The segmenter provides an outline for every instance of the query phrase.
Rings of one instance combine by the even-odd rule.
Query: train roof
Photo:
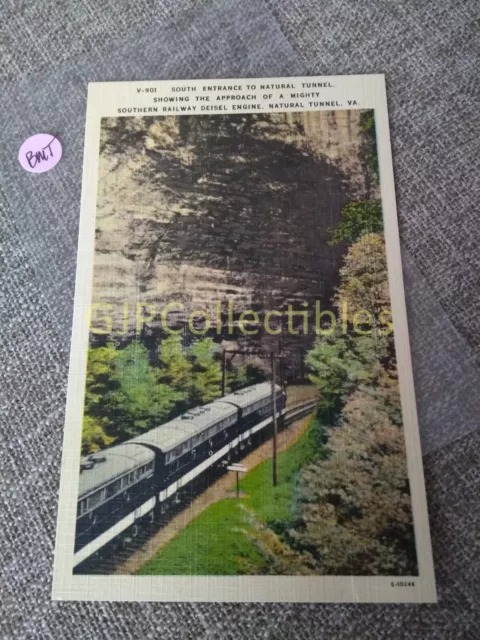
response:
[[[101,487],[120,476],[154,460],[154,453],[147,448],[136,444],[130,444],[121,444],[83,458],[80,463],[85,464],[93,459],[98,458],[92,468],[86,469],[84,467],[80,474],[79,487],[79,499],[85,495]]]
[[[236,408],[232,405],[224,403],[219,403],[218,401],[191,409],[182,415],[162,425],[134,438],[131,442],[141,444],[165,451],[169,451],[186,440],[197,434],[202,432],[218,422],[236,413]]]
[[[233,404],[243,409],[244,408],[258,401],[266,398],[271,395],[271,382],[263,382],[236,391],[221,398],[219,401]],[[277,392],[281,391],[281,387],[275,384]]]

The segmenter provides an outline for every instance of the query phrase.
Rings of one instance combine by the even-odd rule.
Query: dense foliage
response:
[[[342,210],[339,224],[333,231],[332,238],[329,244],[339,244],[345,242],[351,243],[357,241],[360,237],[366,233],[382,233],[383,229],[383,221],[382,208],[380,200],[369,200],[367,201],[356,201],[348,203]]]
[[[343,336],[338,332],[330,336],[318,338],[313,349],[306,355],[306,362],[311,372],[309,378],[318,388],[320,392],[318,408],[322,413],[327,410],[334,410],[335,414],[339,413],[349,394],[353,392],[361,384],[375,384],[381,374],[382,368],[382,359],[387,355],[387,338],[370,335],[366,336]]]
[[[372,321],[378,322],[381,313],[390,314],[390,300],[385,243],[383,234],[368,234],[364,235],[350,247],[345,256],[343,265],[340,270],[340,283],[335,296],[334,301],[339,310],[346,304],[348,313],[348,318],[351,323],[355,314],[368,312],[372,317]]]
[[[180,336],[173,335],[166,338],[159,344],[157,361],[151,362],[147,348],[139,341],[134,341],[122,349],[116,348],[113,344],[89,349],[88,355],[82,443],[82,453],[86,454],[103,448],[113,443],[117,443],[157,426],[191,407],[210,402],[221,395],[221,356],[219,346],[210,338],[199,340],[184,348]],[[251,366],[237,370],[231,367],[228,376],[229,388],[244,386],[265,378],[264,372]]]
[[[397,575],[414,575],[416,571],[414,536],[405,454],[403,430],[394,422],[388,409],[393,406],[399,411],[398,398],[393,398],[392,393],[396,395],[396,387],[388,383],[381,388],[361,387],[350,396],[343,409],[340,425],[330,430],[328,445],[331,453],[329,459],[310,464],[302,470],[300,495],[303,506],[300,519],[291,533],[292,545],[296,550],[309,553],[314,559],[319,572],[340,575],[367,575],[374,574]]]
[[[299,477],[300,490],[297,495],[298,519],[285,538],[296,552],[295,563],[316,573],[343,575],[415,575],[417,570],[413,525],[394,346],[392,333],[379,331],[374,320],[364,336],[350,331],[353,315],[367,308],[375,319],[379,311],[389,311],[389,294],[384,235],[372,232],[371,225],[364,225],[363,232],[348,249],[340,273],[340,282],[333,300],[339,309],[347,302],[348,308],[347,318],[349,331],[320,336],[306,358],[311,380],[319,389],[318,414],[331,425],[328,431],[328,459],[320,458],[303,467]],[[361,226],[349,236],[354,238]],[[348,237],[344,227],[344,240]]]

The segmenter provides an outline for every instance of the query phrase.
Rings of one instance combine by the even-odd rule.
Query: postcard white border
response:
[[[313,77],[94,83],[89,85],[87,111],[82,194],[73,324],[60,490],[52,597],[61,600],[99,600],[319,602],[436,602],[435,583],[408,333],[394,187],[385,83],[384,75],[361,75],[357,76],[319,76]],[[258,101],[265,111],[308,111],[358,109],[374,109],[375,113],[388,267],[408,465],[419,569],[419,576],[408,577],[308,576],[118,576],[72,575],[81,434],[88,336],[88,309],[91,302],[101,117],[135,114],[118,113],[118,109],[149,109],[154,95],[143,89],[156,88],[155,96],[172,95],[172,88],[194,86],[204,95],[216,96],[218,92],[204,92],[203,87],[238,84],[275,85],[294,83],[299,87],[304,83],[329,83],[334,86],[319,89],[320,101],[329,103],[323,107],[314,106],[292,107],[269,109],[268,104],[284,102],[297,103],[301,100],[280,100],[281,90],[265,90]],[[233,113],[235,101],[229,101],[223,113]],[[415,587],[391,586],[403,582],[415,582]],[[137,115],[168,115],[160,112]],[[264,99],[263,94],[272,94],[272,99]]]

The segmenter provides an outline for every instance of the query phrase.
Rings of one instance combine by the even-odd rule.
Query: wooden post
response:
[[[273,352],[271,352],[271,359],[272,381],[271,388],[272,386],[272,395],[273,417],[273,456],[272,460],[273,464],[273,474],[272,478],[273,482],[273,486],[277,486],[277,416],[276,403],[275,362],[275,358]]]
[[[237,500],[240,496],[240,492],[239,475],[240,473],[244,473],[248,470],[247,469],[246,467],[240,464],[236,463],[232,464],[227,466],[227,471],[231,471],[236,473],[236,494]]]

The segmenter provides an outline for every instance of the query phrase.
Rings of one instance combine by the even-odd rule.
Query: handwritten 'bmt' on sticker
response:
[[[27,138],[20,148],[18,158],[22,167],[29,172],[40,173],[48,171],[56,166],[62,157],[62,147],[57,137],[50,134],[40,133]]]

